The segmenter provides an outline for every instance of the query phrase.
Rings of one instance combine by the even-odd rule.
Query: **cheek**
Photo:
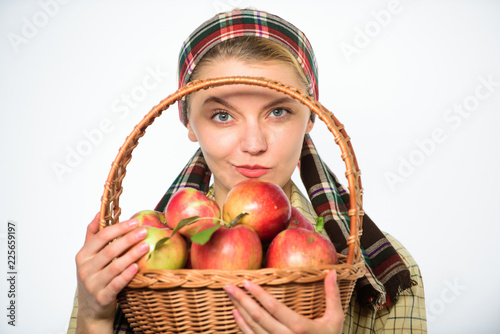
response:
[[[220,158],[226,156],[235,150],[235,145],[237,145],[238,140],[238,136],[229,131],[204,131],[198,134],[198,142],[204,153],[209,155],[215,158]]]
[[[293,128],[288,128],[275,132],[272,137],[273,138],[270,144],[273,148],[272,149],[273,153],[276,154],[283,163],[289,162],[289,164],[295,165],[298,161],[302,150],[304,135],[305,134],[303,126],[297,126]]]

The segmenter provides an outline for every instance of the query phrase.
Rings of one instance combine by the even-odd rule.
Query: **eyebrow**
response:
[[[274,106],[285,103],[294,103],[299,102],[290,97],[286,96],[272,101],[263,107],[263,109],[268,109]],[[204,100],[203,105],[213,102],[218,103],[230,109],[236,109],[235,107],[225,100],[221,98],[215,96],[211,96]]]
[[[230,109],[235,109],[235,107],[233,106],[225,100],[215,96],[211,96],[204,100],[204,101],[202,105],[205,105],[209,103],[213,102],[221,104]]]
[[[298,103],[298,101],[288,96],[286,96],[281,98],[280,98],[270,102],[270,103],[264,106],[264,109],[268,109],[274,106],[279,105],[285,103]]]

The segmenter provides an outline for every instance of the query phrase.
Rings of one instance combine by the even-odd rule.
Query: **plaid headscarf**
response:
[[[410,277],[410,273],[403,261],[391,244],[369,217],[365,215],[363,219],[363,233],[361,237],[361,248],[367,269],[366,275],[357,281],[356,288],[358,299],[361,305],[370,305],[376,308],[386,306],[396,301],[398,294],[416,284]],[[300,162],[300,174],[312,204],[318,216],[324,219],[324,228],[339,253],[348,254],[347,238],[350,234],[350,219],[348,215],[349,205],[349,194],[319,156],[310,136],[306,135],[304,141]],[[158,204],[155,210],[163,212],[171,196],[181,188],[188,187],[197,189],[205,193],[209,191],[211,173],[199,148]]]
[[[269,39],[285,47],[298,61],[309,83],[308,94],[318,100],[318,78],[316,58],[310,43],[304,33],[290,23],[275,15],[261,11],[249,9],[240,9],[218,14],[198,27],[184,42],[180,52],[178,69],[179,83],[179,88],[188,83],[197,64],[206,53],[217,44],[230,39],[243,36],[254,36]],[[179,117],[185,126],[187,122],[187,115],[183,114],[182,105],[183,101],[179,101]]]

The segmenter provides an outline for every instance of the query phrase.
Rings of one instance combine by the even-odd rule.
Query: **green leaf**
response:
[[[154,249],[149,255],[147,261],[151,258],[152,253],[156,251],[166,242],[176,233],[183,227],[194,223],[202,218],[198,216],[195,216],[186,218],[180,220],[176,227],[174,228],[170,237],[166,237],[161,239],[156,242]]]
[[[321,217],[317,217],[316,220],[317,224],[316,222],[315,230],[317,233],[321,233],[324,229],[324,219]]]
[[[186,218],[180,220],[176,227],[174,229],[172,233],[173,236],[179,230],[183,227],[194,223],[202,219],[204,219],[199,216],[195,216]]]
[[[156,242],[154,250],[149,255],[148,260],[149,260],[153,252],[158,250],[159,250],[160,247],[166,242],[170,239],[170,237],[166,237],[161,239]]]
[[[218,230],[221,226],[222,225],[215,225],[215,226],[205,229],[195,234],[191,237],[191,241],[200,245],[203,245],[209,241],[214,232]]]

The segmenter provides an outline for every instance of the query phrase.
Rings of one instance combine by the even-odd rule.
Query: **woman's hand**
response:
[[[243,333],[316,333],[342,333],[344,319],[344,315],[340,299],[340,294],[336,280],[336,273],[333,269],[327,275],[325,279],[326,307],[325,312],[323,317],[312,320],[305,317],[293,311],[281,303],[259,286],[249,281],[244,282],[245,289],[257,299],[262,304],[264,308],[259,305],[243,291],[235,286],[231,285],[226,286],[225,289],[234,304],[236,308],[233,312],[236,321]]]
[[[146,229],[138,227],[139,222],[134,219],[122,222],[105,228],[99,231],[98,214],[88,226],[84,245],[76,256],[78,295],[78,305],[77,328],[78,332],[93,333],[101,333],[112,332],[113,323],[116,306],[116,298],[118,294],[132,279],[138,271],[138,267],[135,262],[149,250],[146,242],[139,242],[146,237]]]

